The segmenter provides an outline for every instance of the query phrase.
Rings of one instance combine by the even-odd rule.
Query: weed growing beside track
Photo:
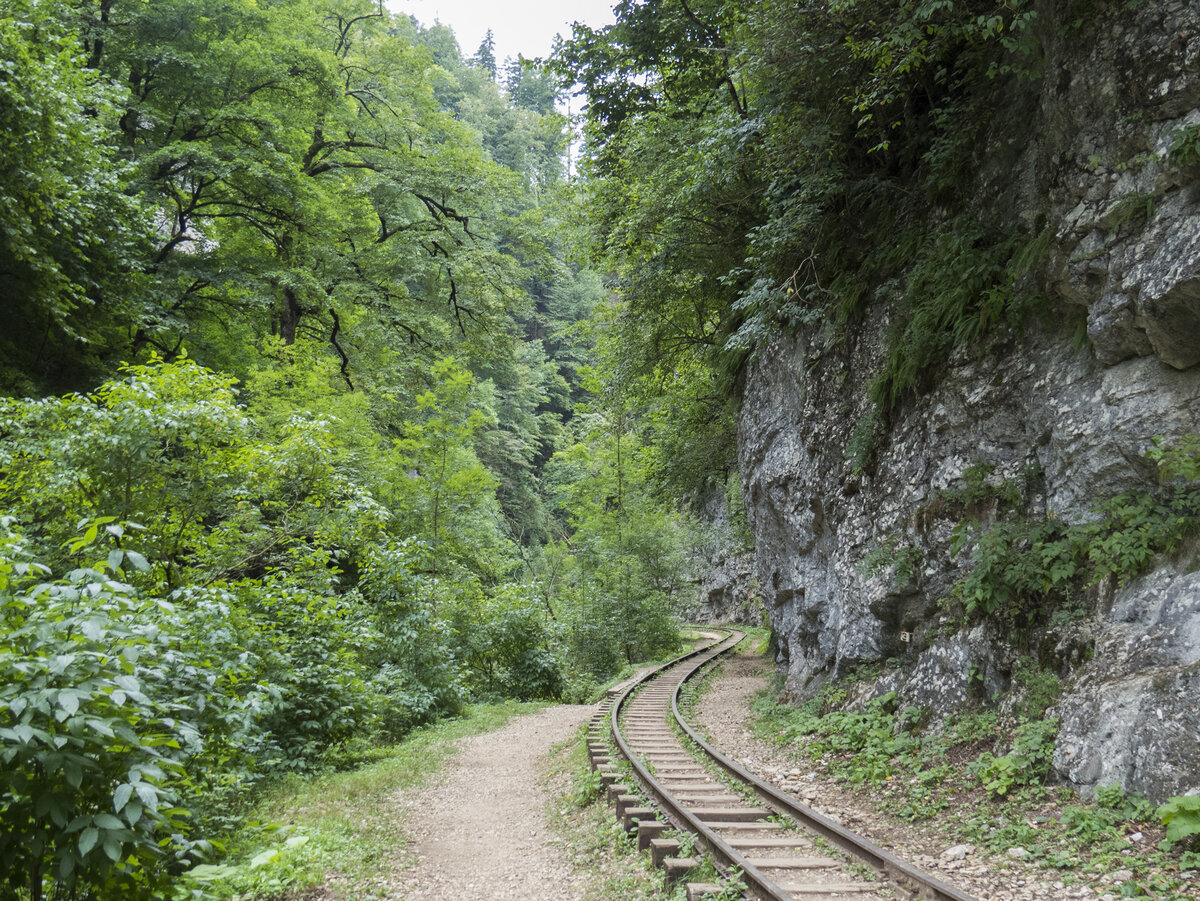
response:
[[[1092,884],[1115,897],[1184,901],[1200,899],[1200,855],[1180,843],[1170,846],[1158,822],[1155,806],[1137,796],[1127,796],[1117,787],[1101,788],[1093,802],[1083,802],[1069,788],[1046,783],[1057,722],[1030,717],[1018,723],[1002,723],[993,711],[977,710],[951,718],[940,732],[920,732],[914,711],[897,710],[887,694],[853,710],[845,707],[845,694],[835,686],[798,708],[774,703],[776,691],[762,691],[753,704],[753,732],[761,739],[782,747],[797,762],[852,793],[864,804],[925,832],[941,847],[962,843],[1010,860],[1015,857],[1053,873],[1065,883]]]

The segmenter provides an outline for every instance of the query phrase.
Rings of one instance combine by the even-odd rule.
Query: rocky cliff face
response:
[[[763,597],[759,587],[754,552],[748,545],[748,529],[745,520],[730,515],[731,505],[740,505],[740,498],[729,499],[722,490],[709,495],[701,506],[701,520],[707,524],[706,540],[695,549],[691,564],[696,592],[681,612],[684,621],[698,623],[737,623],[756,626],[764,625]]]
[[[1086,618],[1053,623],[1018,641],[986,622],[951,620],[943,603],[968,562],[951,554],[952,532],[962,512],[944,501],[974,466],[992,487],[1023,485],[1029,516],[1089,520],[1096,500],[1157,486],[1158,470],[1145,456],[1155,435],[1172,441],[1200,431],[1200,170],[1167,156],[1175,135],[1200,119],[1200,9],[1190,2],[1159,2],[1103,16],[1086,33],[1054,38],[1035,115],[1009,144],[1005,167],[982,173],[981,196],[996,197],[997,214],[1053,235],[1041,279],[1050,296],[1051,320],[947,361],[933,389],[899,407],[866,467],[854,451],[871,419],[865,384],[881,365],[890,306],[882,289],[872,310],[874,326],[847,343],[826,328],[775,340],[750,366],[738,428],[743,491],[757,547],[759,582],[777,638],[790,692],[801,697],[849,667],[873,661],[900,663],[878,682],[875,690],[897,689],[903,702],[946,709],[980,692],[994,698],[1007,687],[1019,656],[1032,653],[1066,678],[1064,695],[1052,713],[1062,719],[1055,767],[1084,791],[1115,782],[1158,798],[1200,789],[1200,586],[1195,547],[1158,560],[1148,573],[1121,587],[1112,578],[1086,589]],[[1073,310],[1086,317],[1086,342],[1070,324]]]
[[[697,569],[705,574],[698,582],[696,599],[683,612],[684,621],[700,623],[736,623],[761,627],[764,622],[764,610],[762,594],[758,589],[757,572],[753,552],[740,552],[728,554],[719,554],[697,561]]]

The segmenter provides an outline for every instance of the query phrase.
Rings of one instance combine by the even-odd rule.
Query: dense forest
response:
[[[465,57],[448,27],[424,25],[370,2],[211,0],[61,2],[14,0],[0,11],[0,139],[5,165],[0,173],[0,506],[0,672],[0,868],[17,898],[158,897],[183,870],[213,857],[214,844],[244,816],[255,787],[283,775],[351,765],[376,744],[489,697],[589,699],[599,681],[677,644],[676,604],[689,578],[686,553],[704,537],[663,486],[653,415],[635,409],[616,371],[610,285],[580,260],[582,210],[566,179],[568,123],[555,104],[563,89],[546,69],[496,58],[489,42]]]
[[[707,548],[748,543],[736,465],[736,407],[747,364],[772,336],[803,326],[846,348],[873,311],[870,286],[883,286],[893,302],[885,354],[847,452],[856,473],[868,464],[897,409],[928,386],[951,351],[1059,314],[1031,278],[1051,238],[1043,219],[994,218],[974,190],[998,110],[1020,111],[1039,91],[1045,29],[1031,0],[620,0],[612,27],[576,26],[547,61],[497,60],[490,40],[465,54],[451,31],[361,0],[0,0],[0,673],[0,862],[9,898],[206,897],[207,886],[180,877],[218,859],[262,787],[284,777],[350,767],[417,727],[489,698],[585,700],[628,665],[670,652]],[[1195,529],[1194,491],[1187,489],[1166,533],[1146,540],[1145,559]],[[1071,35],[1087,23],[1090,1],[1060,2],[1054,28]],[[1169,476],[1196,477],[1196,446],[1164,451]],[[571,91],[584,95],[581,136],[560,110]],[[988,595],[1060,591],[1040,583],[980,587]],[[1170,152],[1194,166],[1195,127]],[[1089,552],[1073,545],[1070,576]]]

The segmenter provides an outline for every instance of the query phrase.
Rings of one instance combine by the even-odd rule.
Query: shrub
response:
[[[1174,552],[1190,536],[1200,530],[1200,438],[1190,435],[1171,447],[1158,440],[1149,456],[1159,464],[1164,485],[1156,492],[1122,494],[1094,504],[1095,520],[1073,524],[1051,517],[1042,520],[1004,519],[984,528],[968,518],[956,526],[951,551],[956,554],[970,549],[972,568],[953,590],[969,616],[998,618],[1017,625],[1027,626],[1045,617],[1052,609],[1068,605],[1082,587],[1112,575],[1122,584],[1145,570],[1159,554]]]
[[[162,611],[158,604],[140,599],[106,563],[73,571],[63,580],[38,582],[49,571],[24,557],[20,542],[9,535],[0,547],[0,742],[0,860],[9,887],[37,901],[49,890],[56,898],[97,897],[156,897],[155,888],[173,859],[204,849],[181,840],[187,813],[176,806],[184,761],[200,746],[197,732],[156,689],[156,669],[178,639],[156,626]]]
[[[504,585],[490,590],[490,596],[469,597],[457,607],[454,617],[455,636],[468,672],[469,683],[474,693],[481,696],[503,696],[524,700],[560,698],[565,686],[559,653],[554,649],[555,638],[541,603],[533,597],[529,586]]]
[[[1050,769],[1059,722],[1055,718],[1043,721],[1023,723],[1015,730],[1012,751],[1008,754],[998,757],[985,752],[970,766],[989,793],[996,797],[1004,797],[1014,786],[1037,784],[1043,782]]]
[[[366,558],[358,588],[372,619],[375,639],[364,650],[364,661],[376,671],[371,685],[380,697],[381,725],[386,735],[398,736],[417,725],[460,711],[467,696],[461,662],[453,643],[452,610],[439,605],[439,592],[451,592],[458,586],[441,584],[430,576],[432,559],[429,548],[417,540],[404,540],[371,549]]]

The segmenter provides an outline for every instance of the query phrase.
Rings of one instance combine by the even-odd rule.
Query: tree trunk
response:
[[[279,325],[279,335],[286,345],[290,346],[295,342],[297,326],[301,316],[301,309],[294,290],[289,287],[284,289],[284,307],[280,314]]]

